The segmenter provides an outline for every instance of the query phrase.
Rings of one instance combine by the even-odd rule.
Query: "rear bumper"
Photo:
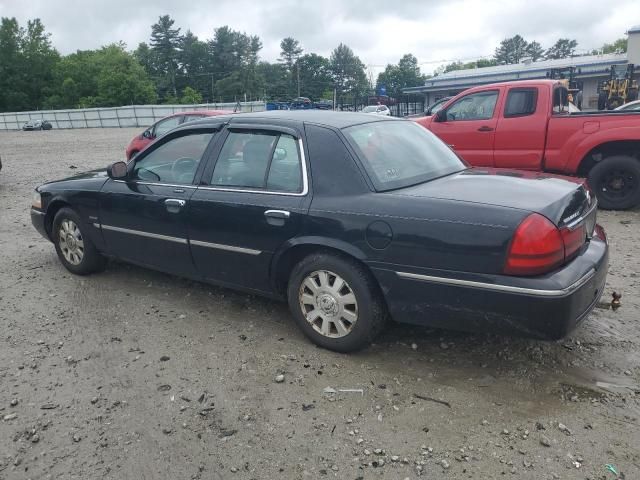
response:
[[[31,208],[30,214],[32,223],[35,228],[42,236],[48,240],[51,240],[46,230],[45,221],[45,213],[41,211]]]
[[[594,237],[582,253],[563,268],[548,275],[532,278],[511,277],[496,275],[457,276],[438,274],[431,272],[413,272],[373,269],[383,288],[391,315],[399,322],[403,322],[459,330],[515,334],[540,339],[556,339],[564,337],[580,323],[593,309],[603,292],[608,266],[608,247],[604,233],[599,229],[600,235]]]

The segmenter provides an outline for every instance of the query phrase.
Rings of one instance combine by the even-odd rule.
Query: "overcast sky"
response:
[[[627,28],[640,23],[638,0],[619,0],[609,8],[600,0],[401,0],[393,2],[378,0],[317,0],[309,1],[273,0],[259,1],[237,0],[111,0],[107,1],[53,0],[0,0],[0,17],[17,17],[22,25],[30,18],[41,18],[55,46],[63,55],[81,49],[93,49],[122,39],[132,50],[141,42],[149,39],[151,25],[163,14],[171,15],[183,32],[189,29],[202,39],[211,39],[214,28],[224,25],[247,33],[259,35],[263,43],[262,59],[275,61],[279,54],[279,41],[289,35],[300,41],[305,50],[328,56],[331,50],[341,42],[350,46],[365,64],[372,66],[373,73],[377,73],[384,64],[397,62],[404,53],[412,53],[419,59],[423,73],[429,73],[444,61],[467,60],[492,55],[497,44],[505,37],[520,34],[529,41],[536,40],[547,48],[559,37],[576,38],[580,49],[589,50],[623,36]]]

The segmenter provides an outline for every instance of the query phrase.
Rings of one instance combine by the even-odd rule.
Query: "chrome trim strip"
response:
[[[302,167],[303,185],[303,191],[298,193],[288,192],[274,191],[254,189],[246,189],[226,187],[198,186],[198,190],[204,190],[241,193],[251,193],[286,196],[306,196],[309,190],[309,186],[306,159],[304,151],[304,147],[301,139],[298,139],[298,143],[301,163]]]
[[[496,291],[545,297],[559,297],[564,296],[578,289],[593,277],[596,269],[592,269],[573,284],[563,289],[557,290],[546,290],[496,284],[449,278],[424,275],[405,272],[395,272],[401,278],[438,283]]]
[[[186,244],[188,243],[188,239],[169,236],[147,232],[141,231],[118,227],[106,225],[102,224],[102,229],[135,235],[156,239],[169,241],[177,243]]]
[[[222,250],[253,255],[259,255],[263,251],[239,247],[228,245],[213,243],[196,240],[190,240],[191,245]]]
[[[129,183],[141,185],[163,186],[164,187],[187,188],[195,189],[198,188],[194,185],[188,184],[180,184],[158,183],[141,181],[133,180],[129,181],[129,182],[122,180],[113,179],[114,182],[123,183]]]
[[[93,227],[98,228],[99,228],[102,226],[98,223],[93,223]]]
[[[280,216],[280,218],[286,219],[290,218],[290,213],[289,211],[281,210],[266,210],[264,213],[265,216],[269,216],[272,215],[276,216]]]

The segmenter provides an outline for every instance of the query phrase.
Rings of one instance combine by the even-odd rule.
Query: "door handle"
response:
[[[486,126],[482,126],[477,130],[480,132],[490,132],[494,130],[492,127]]]
[[[284,226],[287,220],[290,216],[290,212],[282,210],[266,210],[264,213],[267,223],[273,226],[277,226],[279,227]]]
[[[289,211],[279,210],[266,210],[264,213],[265,217],[270,218],[284,219],[288,219],[290,217],[290,213]]]
[[[186,205],[186,201],[181,199],[167,199],[164,201],[166,209],[170,213],[177,213]]]

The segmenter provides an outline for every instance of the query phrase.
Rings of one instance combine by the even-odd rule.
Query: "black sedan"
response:
[[[312,341],[331,350],[350,351],[368,344],[388,320],[457,329],[516,333],[539,338],[560,338],[589,314],[602,293],[608,267],[608,249],[605,234],[595,222],[596,202],[583,181],[534,173],[468,168],[445,144],[415,122],[363,114],[313,111],[278,111],[207,119],[173,129],[129,163],[115,162],[109,168],[38,186],[34,195],[31,218],[38,231],[53,242],[62,264],[74,274],[88,274],[102,269],[110,257],[190,278],[288,300],[295,321]]]

